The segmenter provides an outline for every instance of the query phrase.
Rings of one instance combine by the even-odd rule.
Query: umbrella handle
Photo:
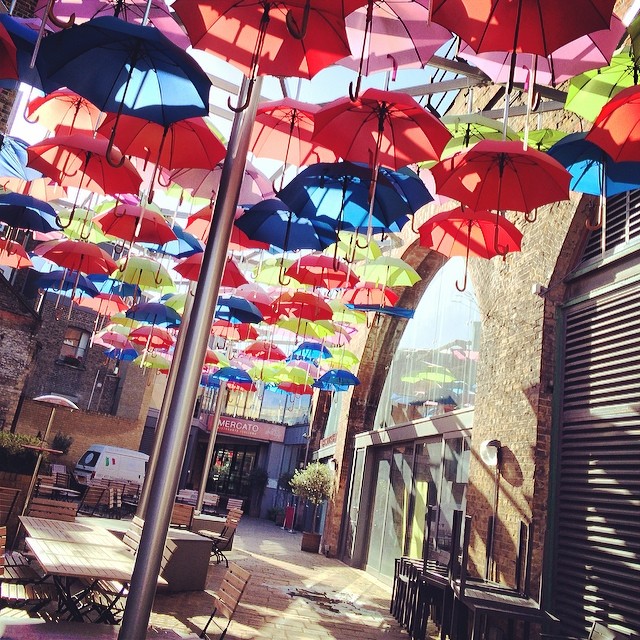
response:
[[[603,225],[605,213],[605,210],[602,201],[605,199],[601,197],[601,202],[598,208],[598,216],[596,222],[592,223],[588,217],[585,221],[585,226],[588,230],[592,231],[600,229]]]
[[[69,28],[75,24],[76,14],[74,13],[71,14],[67,21],[62,20],[56,16],[53,10],[53,2],[50,6],[47,14],[50,21],[53,25],[61,29],[65,29]]]
[[[301,40],[305,38],[307,32],[308,22],[310,11],[310,0],[306,0],[302,16],[302,22],[299,29],[291,9],[288,11],[286,17],[286,23],[287,29],[291,36],[297,40]]]
[[[56,214],[55,220],[57,225],[62,229],[64,229],[68,228],[71,224],[73,220],[75,212],[75,207],[73,207],[70,212],[69,218],[67,224],[64,224],[62,220],[58,214]]]
[[[355,238],[355,243],[356,247],[363,250],[368,248],[369,247],[369,243],[370,241],[365,237],[365,241],[363,245],[358,241],[359,237],[358,233]]]
[[[500,228],[499,224],[500,218],[500,213],[496,213],[496,221],[494,235],[494,250],[496,254],[504,258],[508,253],[508,247],[501,247],[499,243],[499,234]],[[467,254],[468,256],[469,249],[471,229],[471,221],[469,227],[469,236],[467,250]],[[466,272],[465,274],[465,285],[466,283]],[[525,216],[526,219],[526,213]]]
[[[532,223],[536,221],[537,217],[537,208],[532,212],[525,212],[524,217],[525,221],[529,223]]]
[[[356,80],[355,91],[353,85],[353,81],[349,83],[349,96],[351,101],[355,103],[358,99],[361,85],[361,75],[359,74]]]
[[[119,161],[114,161],[112,157],[112,153],[114,146],[115,132],[115,124],[111,132],[106,151],[105,157],[109,165],[115,168],[119,168],[124,164],[125,160],[124,153],[121,157]]]
[[[228,107],[231,111],[235,113],[239,113],[247,109],[251,98],[256,78],[252,76],[249,80],[247,88],[247,92],[243,103],[238,105],[234,107],[231,103],[231,99],[229,96],[227,101]]]
[[[411,222],[410,227],[412,232],[417,235],[420,235],[419,229],[415,225],[415,212],[410,216]]]
[[[285,275],[284,263],[285,262],[281,261],[278,275],[278,279],[279,283],[283,286],[287,286],[291,283],[291,279],[290,276],[286,282],[285,280],[286,276]]]

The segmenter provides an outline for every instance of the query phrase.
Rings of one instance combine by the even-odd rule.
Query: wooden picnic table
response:
[[[39,539],[54,540],[76,543],[81,543],[119,548],[126,547],[120,538],[104,527],[77,522],[69,522],[30,516],[20,516],[19,518],[23,525],[28,536]]]

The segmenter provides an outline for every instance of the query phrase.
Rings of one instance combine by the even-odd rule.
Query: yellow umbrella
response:
[[[114,278],[130,284],[138,285],[141,289],[156,290],[164,290],[167,292],[171,292],[175,291],[175,286],[167,269],[158,262],[149,258],[138,256],[128,256],[118,261],[119,269],[112,274]]]
[[[348,308],[345,304],[338,300],[330,300],[328,303],[334,312],[332,320],[335,322],[346,324],[364,324],[368,320],[365,312]]]
[[[355,260],[368,260],[375,259],[383,254],[377,242],[373,238],[362,248],[359,243],[363,242],[363,234],[356,234],[358,233],[343,230],[338,233],[338,242],[331,245],[322,252],[326,255],[337,257],[351,262]]]
[[[407,263],[401,259],[387,256],[382,256],[378,258],[363,264],[354,265],[353,270],[359,277],[362,282],[368,282],[385,287],[406,286],[412,286],[421,279],[420,275]]]

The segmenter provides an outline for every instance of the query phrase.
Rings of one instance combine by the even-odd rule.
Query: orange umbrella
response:
[[[109,275],[115,271],[118,267],[117,263],[100,247],[91,243],[74,240],[62,240],[43,243],[33,251],[38,255],[51,261],[64,268],[86,274],[104,274]]]
[[[399,296],[391,290],[383,286],[368,282],[357,283],[354,287],[343,290],[341,296],[341,300],[346,304],[372,306],[370,305],[383,306],[393,306],[399,301]]]
[[[49,201],[59,199],[66,196],[66,189],[59,185],[55,185],[49,177],[37,178],[30,181],[26,181],[19,178],[3,177],[0,180],[0,186],[5,190],[25,195],[29,195],[40,200]]]
[[[0,265],[3,266],[18,269],[32,267],[33,265],[27,253],[20,243],[12,240],[4,239],[0,241]]]
[[[320,320],[332,320],[333,316],[333,310],[323,297],[313,292],[296,291],[294,292],[285,292],[276,298],[273,303],[273,310],[279,317],[290,318],[298,318],[314,322]]]
[[[27,106],[25,117],[30,122],[36,122],[58,135],[69,135],[73,133],[85,132],[94,133],[106,115],[87,99],[68,89],[64,88],[52,92],[46,95],[32,99]]]
[[[254,342],[240,352],[240,353],[256,359],[263,360],[283,361],[287,358],[287,354],[271,342],[258,340]]]
[[[95,311],[100,315],[111,316],[117,313],[122,312],[129,308],[129,304],[125,303],[121,296],[114,294],[101,293],[93,297],[83,297],[78,301],[78,305],[84,307],[89,308]]]
[[[213,322],[211,330],[211,335],[218,336],[228,340],[240,341],[249,340],[255,340],[258,336],[258,332],[252,324],[248,323],[232,323],[226,320],[221,320],[219,319]]]

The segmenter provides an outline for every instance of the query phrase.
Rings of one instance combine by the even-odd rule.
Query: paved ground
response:
[[[285,640],[408,640],[409,636],[389,614],[390,588],[362,571],[351,568],[336,560],[300,551],[301,534],[284,531],[269,521],[250,518],[244,516],[237,531],[233,550],[228,553],[229,558],[251,572],[252,576],[240,606],[226,636],[227,640],[242,640],[262,638]],[[211,591],[216,589],[226,569],[223,563],[217,566],[214,560],[208,570],[207,590],[156,596],[150,623],[155,629],[170,630],[179,638],[192,637],[201,631],[212,609]],[[115,638],[116,629],[106,629],[104,625],[69,625],[79,633],[47,631],[41,624],[37,635],[33,627],[28,636],[24,634],[16,637],[38,639],[99,637]],[[0,614],[0,632],[4,623],[16,615],[3,610]]]

